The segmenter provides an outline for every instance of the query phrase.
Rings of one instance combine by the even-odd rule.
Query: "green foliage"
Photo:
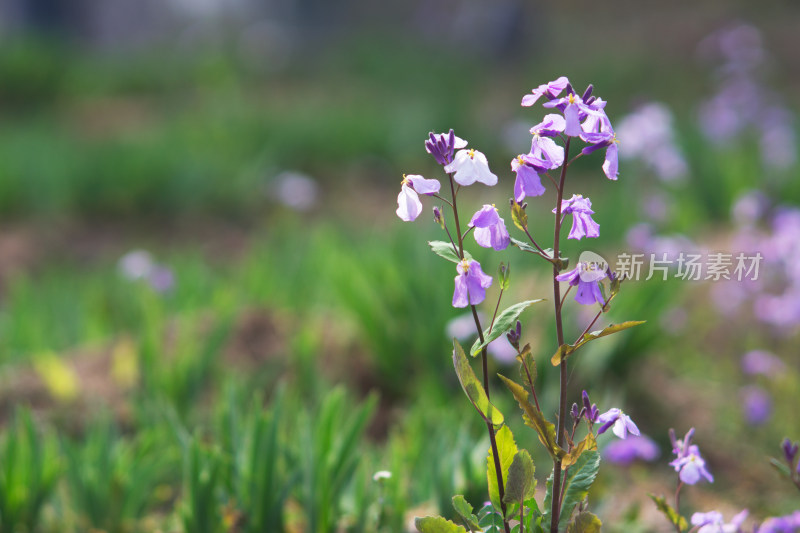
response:
[[[504,418],[502,414],[489,400],[483,387],[475,375],[463,349],[456,339],[453,339],[453,361],[457,376],[465,393],[473,405],[487,423],[490,423],[496,427],[500,427],[504,423]]]
[[[581,340],[574,344],[570,344],[562,345],[552,357],[551,362],[554,366],[560,365],[561,361],[566,360],[569,355],[573,353],[579,348],[585,344],[596,339],[616,333],[645,323],[645,321],[629,321],[619,324],[613,324],[606,327],[601,330],[594,331],[583,336]]]
[[[177,459],[173,451],[153,435],[142,431],[133,442],[120,436],[113,423],[107,420],[100,420],[90,427],[82,440],[77,442],[65,441],[63,447],[67,467],[65,471],[70,505],[76,514],[80,528],[102,530],[112,533],[125,533],[139,530],[139,522],[145,515],[153,500],[154,489],[169,470],[168,465]]]
[[[457,525],[441,517],[428,516],[430,517],[418,518],[415,519],[415,525],[420,533],[466,533],[466,530],[461,526]]]
[[[652,499],[659,511],[661,511],[667,519],[669,523],[677,527],[680,531],[684,531],[688,529],[688,523],[684,517],[676,510],[668,504],[665,497],[652,494],[647,495]]]
[[[595,479],[599,470],[600,462],[600,453],[594,450],[590,450],[583,453],[578,459],[573,466],[566,470],[566,475],[564,481],[564,495],[561,503],[560,528],[566,526],[575,507],[587,497],[589,490]]]
[[[535,299],[521,302],[508,307],[499,314],[491,327],[484,330],[484,342],[480,343],[480,338],[476,340],[471,349],[471,355],[476,356],[485,346],[510,330],[516,323],[520,315],[529,307],[534,304],[544,301],[543,299]]]
[[[428,244],[433,252],[437,255],[453,263],[459,263],[461,259],[454,248],[452,243],[443,241],[428,241]],[[471,254],[464,249],[464,257],[468,260],[473,260]]]
[[[511,206],[511,213],[512,219],[516,227],[522,231],[526,230],[528,223],[528,217],[523,206],[514,201]]]
[[[183,532],[202,533],[226,533],[229,528],[226,527],[223,511],[222,479],[223,459],[219,451],[210,446],[204,445],[198,436],[194,436],[184,442],[184,480],[182,500],[179,510],[180,520]]]
[[[518,451],[512,432],[505,424],[495,435],[498,455],[504,490],[509,476],[509,470]],[[501,504],[500,493],[493,450],[490,446],[487,458],[487,473],[488,489],[490,500],[495,509],[501,509]]]
[[[534,464],[528,452],[524,449],[517,452],[509,469],[505,486],[504,503],[521,503],[533,497],[536,486],[536,480],[534,476],[535,470]]]
[[[471,532],[476,532],[480,531],[480,526],[478,522],[478,517],[473,512],[473,507],[466,501],[462,495],[457,495],[452,498],[453,506],[456,512],[464,522]]]
[[[601,533],[602,521],[595,515],[588,512],[582,512],[577,515],[574,518],[569,524],[567,528],[567,533]]]
[[[504,531],[503,520],[502,516],[491,504],[487,504],[478,512],[479,524],[483,531],[483,533],[501,533]]]
[[[560,458],[564,456],[566,452],[557,444],[555,425],[544,417],[543,413],[528,401],[528,393],[523,387],[511,380],[501,375],[498,375],[510,391],[519,404],[523,411],[523,419],[528,426],[536,430],[540,441],[551,456],[555,458]]]
[[[40,431],[35,425],[29,410],[19,407],[15,412],[13,420],[0,440],[0,531],[12,533],[32,533],[38,530],[43,506],[51,495],[60,472],[60,465],[55,442],[50,434]]]

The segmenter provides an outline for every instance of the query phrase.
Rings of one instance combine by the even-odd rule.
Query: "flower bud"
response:
[[[442,213],[439,207],[435,206],[433,208],[434,223],[435,222],[438,224],[443,228],[444,228],[444,221]]]
[[[593,89],[593,85],[591,84],[590,83],[582,96],[582,100],[585,102],[591,97]]]

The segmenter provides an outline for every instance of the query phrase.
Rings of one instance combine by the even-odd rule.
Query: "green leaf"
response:
[[[780,474],[788,478],[792,477],[791,471],[787,465],[784,462],[774,458],[770,458],[769,462],[774,469]]]
[[[513,238],[509,239],[513,245],[517,247],[521,250],[539,255],[541,255],[538,249],[523,241]]]
[[[498,277],[500,289],[504,291],[509,289],[510,284],[510,264],[506,265],[505,263],[501,262],[498,268]]]
[[[597,450],[597,443],[595,437],[592,433],[588,433],[584,439],[570,452],[562,459],[562,469],[565,469],[573,465],[584,452],[588,450]]]
[[[535,299],[521,302],[513,305],[502,311],[495,321],[492,327],[484,331],[484,342],[480,343],[480,339],[476,340],[471,349],[471,355],[475,356],[487,345],[491,342],[507,332],[516,325],[517,320],[523,311],[532,305],[544,301],[543,299]]]
[[[434,253],[443,258],[454,263],[458,263],[462,260],[455,251],[452,243],[444,241],[428,241],[428,244]],[[465,250],[464,255],[466,259],[472,260],[472,256]]]
[[[620,324],[612,324],[603,329],[588,333],[578,342],[573,345],[565,344],[560,347],[551,359],[552,366],[557,366],[571,354],[585,344],[593,340],[645,323],[645,321],[627,321]]]
[[[484,533],[500,533],[504,531],[503,520],[502,516],[494,508],[491,504],[487,504],[478,512],[479,520],[479,524]]]
[[[478,517],[473,512],[473,508],[462,495],[457,495],[452,498],[453,506],[456,512],[466,524],[472,532],[477,532],[481,529],[478,523]]]
[[[532,386],[535,382],[537,375],[537,370],[535,360],[532,354],[530,344],[526,344],[521,350],[521,354],[516,357],[520,364],[520,376],[523,382],[527,382],[529,386]]]
[[[508,477],[510,467],[518,450],[511,431],[508,426],[504,426],[497,432],[495,437],[504,486],[504,490]],[[495,509],[501,509],[499,492],[499,488],[494,460],[493,450],[490,446],[487,458],[487,472],[488,488],[490,499]]]
[[[663,496],[656,496],[650,492],[648,496],[653,500],[657,507],[666,517],[669,522],[681,531],[688,529],[688,524],[685,518],[682,516],[673,508],[668,504]]]
[[[428,517],[418,518],[415,519],[415,526],[420,533],[467,533],[463,527],[456,524],[441,517],[429,516]]]
[[[528,218],[523,206],[514,201],[511,207],[511,211],[512,219],[514,223],[521,231],[525,231],[527,227]]]
[[[537,431],[540,441],[545,447],[553,458],[562,458],[566,453],[557,443],[555,425],[547,420],[539,409],[535,408],[528,400],[528,393],[522,386],[509,379],[504,376],[498,374],[515,398],[523,411],[523,419],[527,425]]]
[[[567,472],[564,483],[565,487],[564,497],[561,506],[561,514],[559,522],[560,528],[567,523],[575,507],[586,498],[588,492],[598,473],[600,464],[600,456],[599,452],[594,450],[584,452]]]
[[[524,449],[517,452],[509,468],[505,487],[504,502],[507,503],[523,502],[529,498],[533,497],[536,485],[536,480],[534,476],[535,470],[534,464],[528,452]]]
[[[456,339],[454,339],[453,361],[456,373],[464,391],[473,405],[485,420],[497,427],[501,426],[504,422],[504,418],[502,414],[489,400],[482,386],[475,375],[463,349]]]
[[[567,533],[601,533],[602,522],[597,516],[589,512],[582,512],[575,517],[575,518],[569,525],[567,529]]]

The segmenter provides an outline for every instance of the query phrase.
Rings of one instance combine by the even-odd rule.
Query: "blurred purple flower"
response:
[[[755,426],[762,425],[770,419],[772,412],[772,400],[768,392],[758,386],[750,385],[752,386],[743,387],[740,391],[743,413],[745,418],[748,423]]]
[[[782,360],[775,355],[765,350],[751,350],[743,355],[741,359],[741,367],[743,372],[748,375],[763,375],[769,377],[776,377],[784,371],[786,365]]]
[[[165,293],[171,290],[175,284],[175,278],[172,270],[164,266],[156,265],[152,270],[148,278],[149,283],[154,290],[160,293]]]
[[[485,298],[485,289],[491,286],[492,282],[492,278],[483,272],[480,265],[477,261],[464,259],[457,266],[458,275],[455,278],[455,286],[452,305],[460,308],[469,305],[476,305],[482,302]]]
[[[488,353],[494,357],[499,362],[505,364],[515,363],[518,352],[509,342],[505,336],[501,336],[488,344],[487,349]]]
[[[617,129],[617,137],[625,149],[619,154],[626,159],[634,158],[639,159],[651,168],[659,178],[665,181],[672,181],[683,177],[688,171],[688,167],[683,155],[674,140],[673,116],[669,109],[666,105],[656,102],[651,102],[640,107],[619,121]]]
[[[789,515],[769,518],[760,525],[757,530],[758,533],[797,533],[800,529],[800,510],[798,510]]]
[[[117,265],[119,273],[125,278],[131,281],[135,281],[148,278],[156,265],[150,253],[144,250],[138,249],[129,252],[122,256]]]
[[[703,478],[707,479],[709,482],[713,482],[713,477],[707,469],[705,461],[700,455],[699,448],[695,445],[691,444],[691,440],[694,434],[694,428],[690,428],[683,440],[676,439],[674,430],[670,428],[670,437],[676,457],[673,461],[669,463],[679,473],[679,477],[681,481],[687,484],[694,485]]]
[[[273,193],[274,197],[281,203],[286,206],[297,211],[307,211],[313,207],[317,202],[319,194],[319,188],[315,180],[308,175],[295,171],[285,171],[274,177]]]
[[[725,524],[722,514],[716,511],[712,511],[705,513],[701,513],[697,512],[692,515],[691,520],[692,525],[700,528],[696,530],[696,533],[742,533],[741,527],[748,515],[748,510],[743,510],[732,518],[731,523]]]
[[[603,457],[610,462],[621,465],[628,465],[637,460],[647,461],[647,462],[655,460],[660,454],[660,450],[654,441],[645,435],[631,436],[623,440],[613,440],[603,451]]]
[[[735,222],[741,226],[751,226],[757,223],[760,218],[764,215],[768,207],[768,200],[764,193],[758,190],[751,190],[745,192],[736,199],[731,210],[732,216]]]

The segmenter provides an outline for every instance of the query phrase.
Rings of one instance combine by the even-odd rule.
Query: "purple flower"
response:
[[[598,416],[597,423],[602,424],[597,434],[600,435],[609,429],[613,427],[612,432],[621,439],[625,439],[628,433],[638,436],[640,433],[638,428],[632,420],[621,410],[617,408],[613,408]]]
[[[561,210],[562,214],[573,214],[573,225],[567,238],[579,240],[584,236],[592,238],[599,237],[599,225],[590,216],[595,213],[591,208],[591,202],[589,198],[585,198],[581,195],[573,195],[572,198],[562,201],[562,206]],[[557,212],[554,208],[553,213]]]
[[[597,269],[593,264],[584,262],[579,262],[573,270],[564,273],[556,276],[556,280],[569,282],[571,286],[579,286],[574,301],[584,305],[590,305],[596,302],[602,305],[606,303],[598,282],[607,276],[605,271]]]
[[[483,272],[480,265],[477,261],[464,259],[457,266],[458,275],[455,278],[455,288],[452,302],[452,306],[460,308],[481,303],[485,298],[485,289],[491,286],[492,282],[492,278]]]
[[[692,525],[698,526],[697,533],[741,533],[741,527],[748,515],[748,510],[745,509],[733,517],[730,523],[726,524],[721,513],[716,511],[712,511],[705,513],[701,513],[697,512],[692,515],[691,520]]]
[[[772,413],[772,401],[770,395],[764,390],[757,386],[748,386],[741,389],[741,393],[742,407],[746,421],[750,424],[755,426],[764,424],[768,421]]]
[[[795,458],[798,452],[798,444],[792,442],[789,438],[785,438],[782,444],[782,449],[786,460],[790,467],[793,466]],[[800,467],[800,463],[798,466]]]
[[[469,227],[474,227],[474,236],[477,243],[481,246],[487,248],[491,247],[498,251],[505,249],[510,244],[510,237],[503,220],[498,214],[496,207],[493,205],[484,205],[482,209],[476,212],[469,223]]]
[[[559,167],[564,163],[564,148],[560,146],[551,138],[560,134],[565,128],[565,122],[564,118],[556,114],[548,114],[541,123],[531,128],[529,132],[533,135],[529,157],[524,159],[528,164],[533,166],[538,172],[542,172]]]
[[[493,187],[498,181],[498,177],[489,170],[487,159],[483,153],[473,149],[466,150],[462,149],[456,153],[454,161],[445,166],[445,172],[449,173],[455,173],[453,177],[456,182],[463,186],[471,185],[477,181]]]
[[[695,431],[692,427],[687,433],[683,440],[676,439],[674,430],[670,428],[670,437],[673,447],[673,451],[676,455],[676,459],[669,463],[679,473],[679,477],[681,481],[687,484],[693,485],[700,481],[701,477],[705,477],[709,482],[713,482],[713,477],[706,468],[704,459],[700,455],[699,449],[696,445],[692,445],[691,440]]]
[[[417,193],[428,195],[436,194],[440,189],[440,183],[434,179],[426,179],[422,176],[418,175],[404,175],[400,192],[397,199],[398,205],[396,212],[399,217],[405,221],[413,221],[418,217],[422,210],[422,206]]]
[[[546,84],[543,84],[532,90],[532,94],[525,95],[522,100],[521,105],[527,107],[534,105],[542,96],[546,96],[549,98],[554,98],[560,95],[563,90],[568,86],[569,81],[566,77],[562,76],[557,79]]]
[[[800,510],[798,510],[789,515],[781,517],[776,517],[768,518],[757,530],[758,533],[797,533],[800,529]]]
[[[568,95],[559,99],[555,99],[542,105],[547,108],[556,108],[562,111],[564,115],[565,124],[564,133],[569,136],[573,137],[577,137],[584,133],[581,123],[581,121],[589,117],[595,116],[601,119],[606,114],[602,110],[606,103],[600,99],[594,99],[591,104],[586,103],[582,98],[569,89]]]
[[[429,139],[425,141],[425,148],[427,152],[434,156],[437,162],[442,165],[446,165],[452,162],[455,149],[460,149],[467,146],[467,141],[455,136],[452,128],[447,134],[443,133],[439,134],[429,133]]]
[[[583,412],[586,419],[590,424],[594,424],[598,421],[599,411],[596,404],[590,403],[588,393],[584,390],[582,394]]]
[[[628,465],[637,460],[652,461],[656,459],[660,454],[660,450],[654,441],[645,435],[631,436],[623,440],[615,440],[608,445],[603,451],[603,457],[610,462],[622,465]]]
[[[770,377],[775,377],[781,374],[785,370],[785,365],[782,360],[772,353],[762,350],[752,350],[743,355],[741,362],[741,366],[744,373],[750,375],[757,375],[759,374]]]
[[[512,160],[511,165],[512,171],[516,173],[516,178],[514,186],[514,196],[517,203],[521,203],[526,196],[540,196],[544,194],[545,190],[535,166],[535,162],[533,157],[529,155],[520,155]]]

